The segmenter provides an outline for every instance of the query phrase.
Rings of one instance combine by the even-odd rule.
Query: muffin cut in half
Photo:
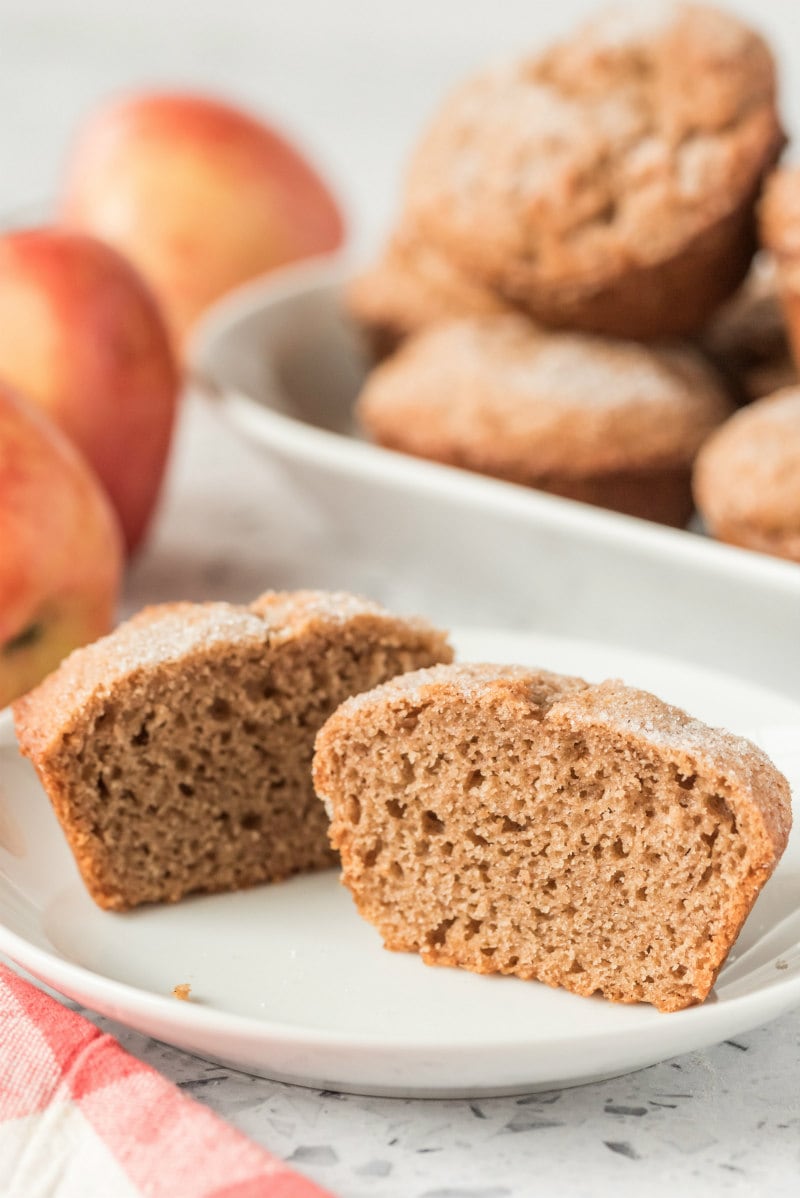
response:
[[[655,347],[579,334],[544,332],[518,313],[453,320],[419,332],[369,375],[357,403],[358,418],[376,442],[388,447],[629,514],[681,527],[692,511],[691,467],[700,444],[734,407],[713,370],[694,349],[685,346]]]
[[[445,636],[423,621],[396,617],[374,604],[343,593],[267,593],[249,606],[177,603],[147,609],[108,636],[72,654],[51,676],[13,706],[21,752],[31,759],[50,798],[91,897],[103,908],[124,910],[148,901],[176,901],[190,892],[231,890],[331,865],[335,860],[327,840],[325,813],[312,792],[310,769],[315,732],[345,698],[400,673],[453,658]]]
[[[764,754],[748,741],[702,724],[651,695],[611,681],[599,685],[519,667],[456,665],[417,671],[344,703],[317,736],[313,781],[331,816],[330,841],[341,853],[343,876],[361,914],[378,929],[388,949],[419,952],[427,964],[456,965],[480,973],[504,973],[622,1002],[646,1001],[667,1012],[704,1000],[753,903],[784,851],[791,821],[789,785]]]

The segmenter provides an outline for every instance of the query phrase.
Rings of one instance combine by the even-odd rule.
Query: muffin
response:
[[[778,170],[768,179],[760,209],[760,227],[762,241],[773,257],[776,266],[778,290],[795,362],[800,364],[800,166]]]
[[[388,949],[419,952],[427,964],[458,966],[479,973],[510,974],[625,1003],[644,1001],[670,1012],[703,1001],[761,888],[785,849],[791,822],[790,791],[785,779],[760,750],[745,740],[702,724],[650,694],[613,682],[590,686],[581,680],[517,667],[458,664],[414,672],[344,703],[316,737],[314,785],[329,810],[331,842],[341,854],[343,877],[362,916],[377,928]]]
[[[690,478],[692,462],[701,443],[732,409],[711,368],[690,348],[657,348],[579,334],[541,332],[521,315],[504,315],[439,324],[408,340],[394,356],[377,367],[368,378],[357,404],[357,416],[372,438],[384,446],[622,512],[680,526],[691,514]]]
[[[326,834],[327,819],[312,790],[310,769],[315,733],[343,699],[401,671],[453,658],[445,636],[421,620],[402,619],[369,602],[336,592],[267,593],[247,608],[223,603],[165,605],[148,609],[105,638],[72,654],[48,679],[13,706],[20,750],[32,760],[61,824],[90,895],[102,907],[122,911],[147,901],[176,901],[189,893],[232,890],[335,864]]]
[[[733,15],[697,4],[615,7],[589,21],[565,41],[536,56],[472,77],[447,101],[413,155],[407,181],[404,216],[431,245],[544,324],[642,339],[696,332],[744,277],[754,249],[754,206],[765,173],[775,163],[784,141],[777,110],[774,61],[765,42]]]
[[[694,473],[694,492],[697,506],[710,532],[722,541],[800,562],[800,386],[795,386],[758,401],[740,411],[711,436],[699,454]]]
[[[749,403],[797,382],[797,371],[792,355],[778,291],[777,275],[773,258],[760,255],[756,260],[742,287],[715,315],[700,337],[700,346],[720,372],[739,404]]]
[[[466,272],[462,272],[451,260],[406,230],[400,230],[392,237],[379,261],[352,281],[347,290],[346,303],[351,316],[364,331],[374,356],[380,358],[391,352],[408,336],[434,323],[458,317],[499,313],[511,308],[502,298]]]

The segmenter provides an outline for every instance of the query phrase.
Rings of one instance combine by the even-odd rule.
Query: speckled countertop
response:
[[[800,1011],[769,1026],[710,1049],[609,1082],[528,1096],[463,1101],[379,1099],[301,1089],[229,1072],[97,1019],[133,1052],[256,1140],[343,1198],[502,1198],[653,1195],[796,1195],[800,1164],[800,1100],[796,1083],[800,1050]]]
[[[343,1198],[573,1198],[586,1195],[796,1195],[800,1173],[800,1010],[731,1042],[614,1081],[522,1097],[461,1101],[374,1099],[306,1090],[234,1073],[141,1037],[102,1018],[95,1021],[121,1038],[124,1046],[249,1135]],[[532,5],[526,0],[449,0],[436,6],[422,0],[387,7],[364,0],[298,0],[281,5],[254,0],[160,0],[159,5],[132,5],[126,0],[5,0],[0,9],[0,207],[4,212],[53,194],[65,145],[79,115],[112,89],[148,82],[212,87],[278,114],[314,148],[340,183],[352,206],[359,240],[369,241],[389,219],[404,151],[444,87],[475,64],[552,33],[592,7],[592,0],[564,0],[558,5]],[[315,545],[321,535],[292,485],[239,444],[201,404],[188,404],[155,537],[129,575],[127,606],[177,597],[246,599],[266,587],[349,581],[314,577]],[[778,0],[741,0],[735,5],[772,31],[792,69],[784,91],[789,115],[800,110],[800,44],[794,34],[795,8]]]

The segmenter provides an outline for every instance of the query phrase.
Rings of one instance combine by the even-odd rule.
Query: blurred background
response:
[[[407,151],[442,93],[468,70],[548,39],[599,6],[597,0],[562,0],[558,3],[519,0],[404,0],[400,3],[360,0],[160,0],[145,4],[110,0],[1,0],[0,11],[0,208],[5,210],[53,196],[72,131],[99,100],[116,91],[144,85],[209,88],[266,114],[303,143],[329,175],[352,212],[356,252],[365,253],[389,222]],[[800,16],[792,0],[720,0],[720,6],[739,12],[767,34],[781,58],[786,125],[792,134],[800,118]]]
[[[113,0],[0,0],[0,213],[11,223],[39,220],[57,194],[73,136],[86,117],[113,94],[144,88],[191,89],[218,95],[265,117],[308,152],[349,210],[353,257],[366,260],[392,222],[408,152],[445,92],[467,73],[546,43],[601,6],[603,0],[438,0],[404,0],[396,5],[367,0]],[[379,595],[387,572],[383,560],[355,565],[356,554],[347,530],[311,501],[292,473],[265,468],[264,459],[195,402],[184,406],[159,514],[145,548],[126,575],[125,610],[173,597],[246,599],[268,586],[341,585]],[[800,43],[797,5],[783,0],[737,0],[727,5],[765,32],[782,64],[784,122],[790,135],[800,120]],[[439,598],[448,611],[464,590],[457,576],[450,587],[441,563],[435,574],[443,589],[439,597],[430,578],[423,578],[425,609],[435,615]],[[410,583],[407,593],[398,579],[392,596],[398,606],[413,608],[424,604]],[[323,573],[322,559],[338,562],[335,573]]]

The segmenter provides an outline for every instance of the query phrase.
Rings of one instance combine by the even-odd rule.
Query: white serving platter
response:
[[[441,622],[537,631],[596,640],[646,652],[655,649],[674,658],[721,670],[800,697],[800,566],[721,545],[696,534],[663,527],[379,448],[358,438],[351,409],[366,367],[357,336],[344,313],[341,295],[348,264],[336,259],[312,262],[242,288],[214,308],[199,327],[189,351],[190,369],[200,390],[213,397],[220,413],[263,458],[265,469],[280,472],[288,513],[299,538],[291,569],[291,585],[331,586],[364,592],[399,609],[420,611]]]
[[[533,983],[426,966],[414,955],[387,953],[373,929],[361,921],[334,871],[229,895],[198,897],[174,906],[154,906],[124,915],[101,912],[88,898],[50,807],[30,765],[18,755],[9,713],[0,714],[0,950],[40,980],[89,1007],[170,1044],[246,1071],[302,1084],[371,1094],[437,1096],[496,1094],[562,1087],[623,1073],[734,1036],[800,1003],[800,844],[795,836],[744,928],[706,1004],[668,1016],[651,1009],[583,999]],[[800,786],[800,702],[758,684],[633,649],[555,636],[476,630],[454,634],[461,659],[523,662],[597,679],[613,675],[654,691],[701,717],[757,739]],[[190,983],[192,1002],[171,998],[173,986]]]

